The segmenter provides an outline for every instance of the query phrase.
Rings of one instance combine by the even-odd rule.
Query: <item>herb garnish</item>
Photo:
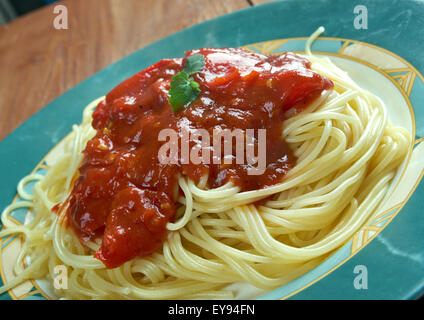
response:
[[[196,100],[200,92],[199,84],[190,77],[192,75],[202,70],[205,64],[205,60],[204,56],[200,54],[195,54],[197,55],[190,56],[186,58],[184,70],[178,73],[172,77],[171,86],[169,93],[170,97],[169,102],[171,105],[174,112],[180,111],[185,108],[191,103]]]

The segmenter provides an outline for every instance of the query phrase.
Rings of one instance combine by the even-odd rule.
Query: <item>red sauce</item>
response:
[[[177,175],[183,175],[197,182],[204,174],[209,174],[208,183],[211,188],[221,186],[230,180],[243,191],[263,188],[278,183],[293,165],[295,159],[281,136],[285,112],[294,107],[300,110],[324,90],[334,87],[331,81],[310,70],[310,62],[292,53],[275,56],[260,55],[241,49],[218,49],[207,48],[188,52],[186,56],[201,54],[205,57],[205,68],[192,77],[200,84],[201,92],[196,100],[181,112],[173,112],[168,102],[171,77],[184,68],[184,59],[162,60],[130,78],[113,89],[94,111],[92,124],[98,134],[88,142],[79,174],[69,199],[69,223],[83,242],[103,236],[101,248],[94,255],[110,269],[136,257],[149,255],[160,247],[166,235],[166,224],[173,220],[177,208],[175,201],[178,191]],[[261,176],[247,175],[248,164],[192,164],[161,164],[158,159],[159,148],[166,142],[158,141],[158,133],[165,128],[171,128],[179,132],[186,127],[207,129],[211,134],[214,128],[229,129],[266,129],[266,170]]]

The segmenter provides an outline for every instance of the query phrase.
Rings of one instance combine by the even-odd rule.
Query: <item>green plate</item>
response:
[[[364,0],[360,3],[367,9],[368,29],[356,29],[355,24],[358,20],[355,8],[356,4],[349,0],[286,0],[266,4],[246,9],[205,22],[165,38],[138,51],[103,70],[62,95],[33,116],[0,143],[0,209],[5,208],[15,198],[17,185],[20,179],[34,170],[43,173],[42,164],[45,155],[70,131],[73,124],[80,122],[83,108],[94,99],[102,96],[123,80],[161,59],[181,56],[188,50],[203,47],[234,47],[243,46],[251,50],[266,53],[276,53],[284,51],[303,51],[307,37],[320,26],[325,26],[327,32],[311,47],[315,54],[328,56],[336,63],[348,71],[351,76],[363,86],[381,96],[388,106],[390,121],[408,129],[414,137],[414,144],[375,220],[368,223],[346,244],[323,263],[306,274],[278,289],[261,296],[260,299],[415,299],[424,291],[424,225],[422,216],[423,210],[424,184],[420,182],[424,172],[424,79],[421,74],[424,70],[424,56],[421,51],[424,40],[424,1],[408,1]],[[10,267],[14,248],[19,245],[20,238],[14,237],[0,241],[0,284],[10,278]],[[48,296],[38,282],[29,281],[18,288],[0,296],[1,299],[44,299]],[[21,222],[26,213],[19,210],[12,215]],[[359,276],[363,287],[357,285]]]

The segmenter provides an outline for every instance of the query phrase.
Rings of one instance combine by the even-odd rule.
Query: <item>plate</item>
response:
[[[59,97],[28,120],[0,143],[0,191],[0,209],[4,208],[16,198],[16,186],[21,178],[33,171],[45,173],[46,154],[66,136],[73,124],[80,122],[82,110],[91,101],[105,94],[120,82],[162,58],[183,56],[184,51],[202,47],[244,47],[252,51],[275,54],[284,51],[303,52],[307,37],[321,25],[326,27],[326,33],[316,41],[312,48],[314,54],[327,56],[344,69],[362,86],[379,95],[387,104],[390,121],[409,130],[414,140],[407,158],[399,171],[386,198],[378,210],[377,218],[369,222],[356,233],[352,239],[316,268],[284,286],[266,294],[247,289],[240,298],[280,299],[410,299],[418,297],[424,289],[424,224],[422,220],[424,185],[421,181],[424,170],[424,78],[421,73],[424,69],[424,57],[419,45],[422,41],[424,3],[413,1],[394,2],[390,7],[386,1],[361,1],[368,14],[368,29],[357,29],[355,4],[348,0],[336,1],[315,0],[293,1],[288,0],[252,7],[205,22],[163,39],[138,51],[103,70]],[[3,238],[0,244],[0,272],[2,281],[8,281],[12,275],[13,257],[20,245],[21,237]],[[45,299],[49,296],[43,283],[29,281],[3,295],[0,299]],[[14,219],[22,222],[26,215],[25,209],[13,212]],[[358,286],[358,276],[363,284]]]

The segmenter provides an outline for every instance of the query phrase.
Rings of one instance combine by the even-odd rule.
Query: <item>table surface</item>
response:
[[[33,114],[60,95],[103,68],[137,50],[168,35],[209,19],[234,11],[270,1],[271,0],[181,0],[177,1],[161,0],[64,0],[21,17],[8,24],[0,26],[0,141]],[[68,10],[68,30],[56,30],[53,25],[55,16],[54,7],[58,4],[65,5]]]

